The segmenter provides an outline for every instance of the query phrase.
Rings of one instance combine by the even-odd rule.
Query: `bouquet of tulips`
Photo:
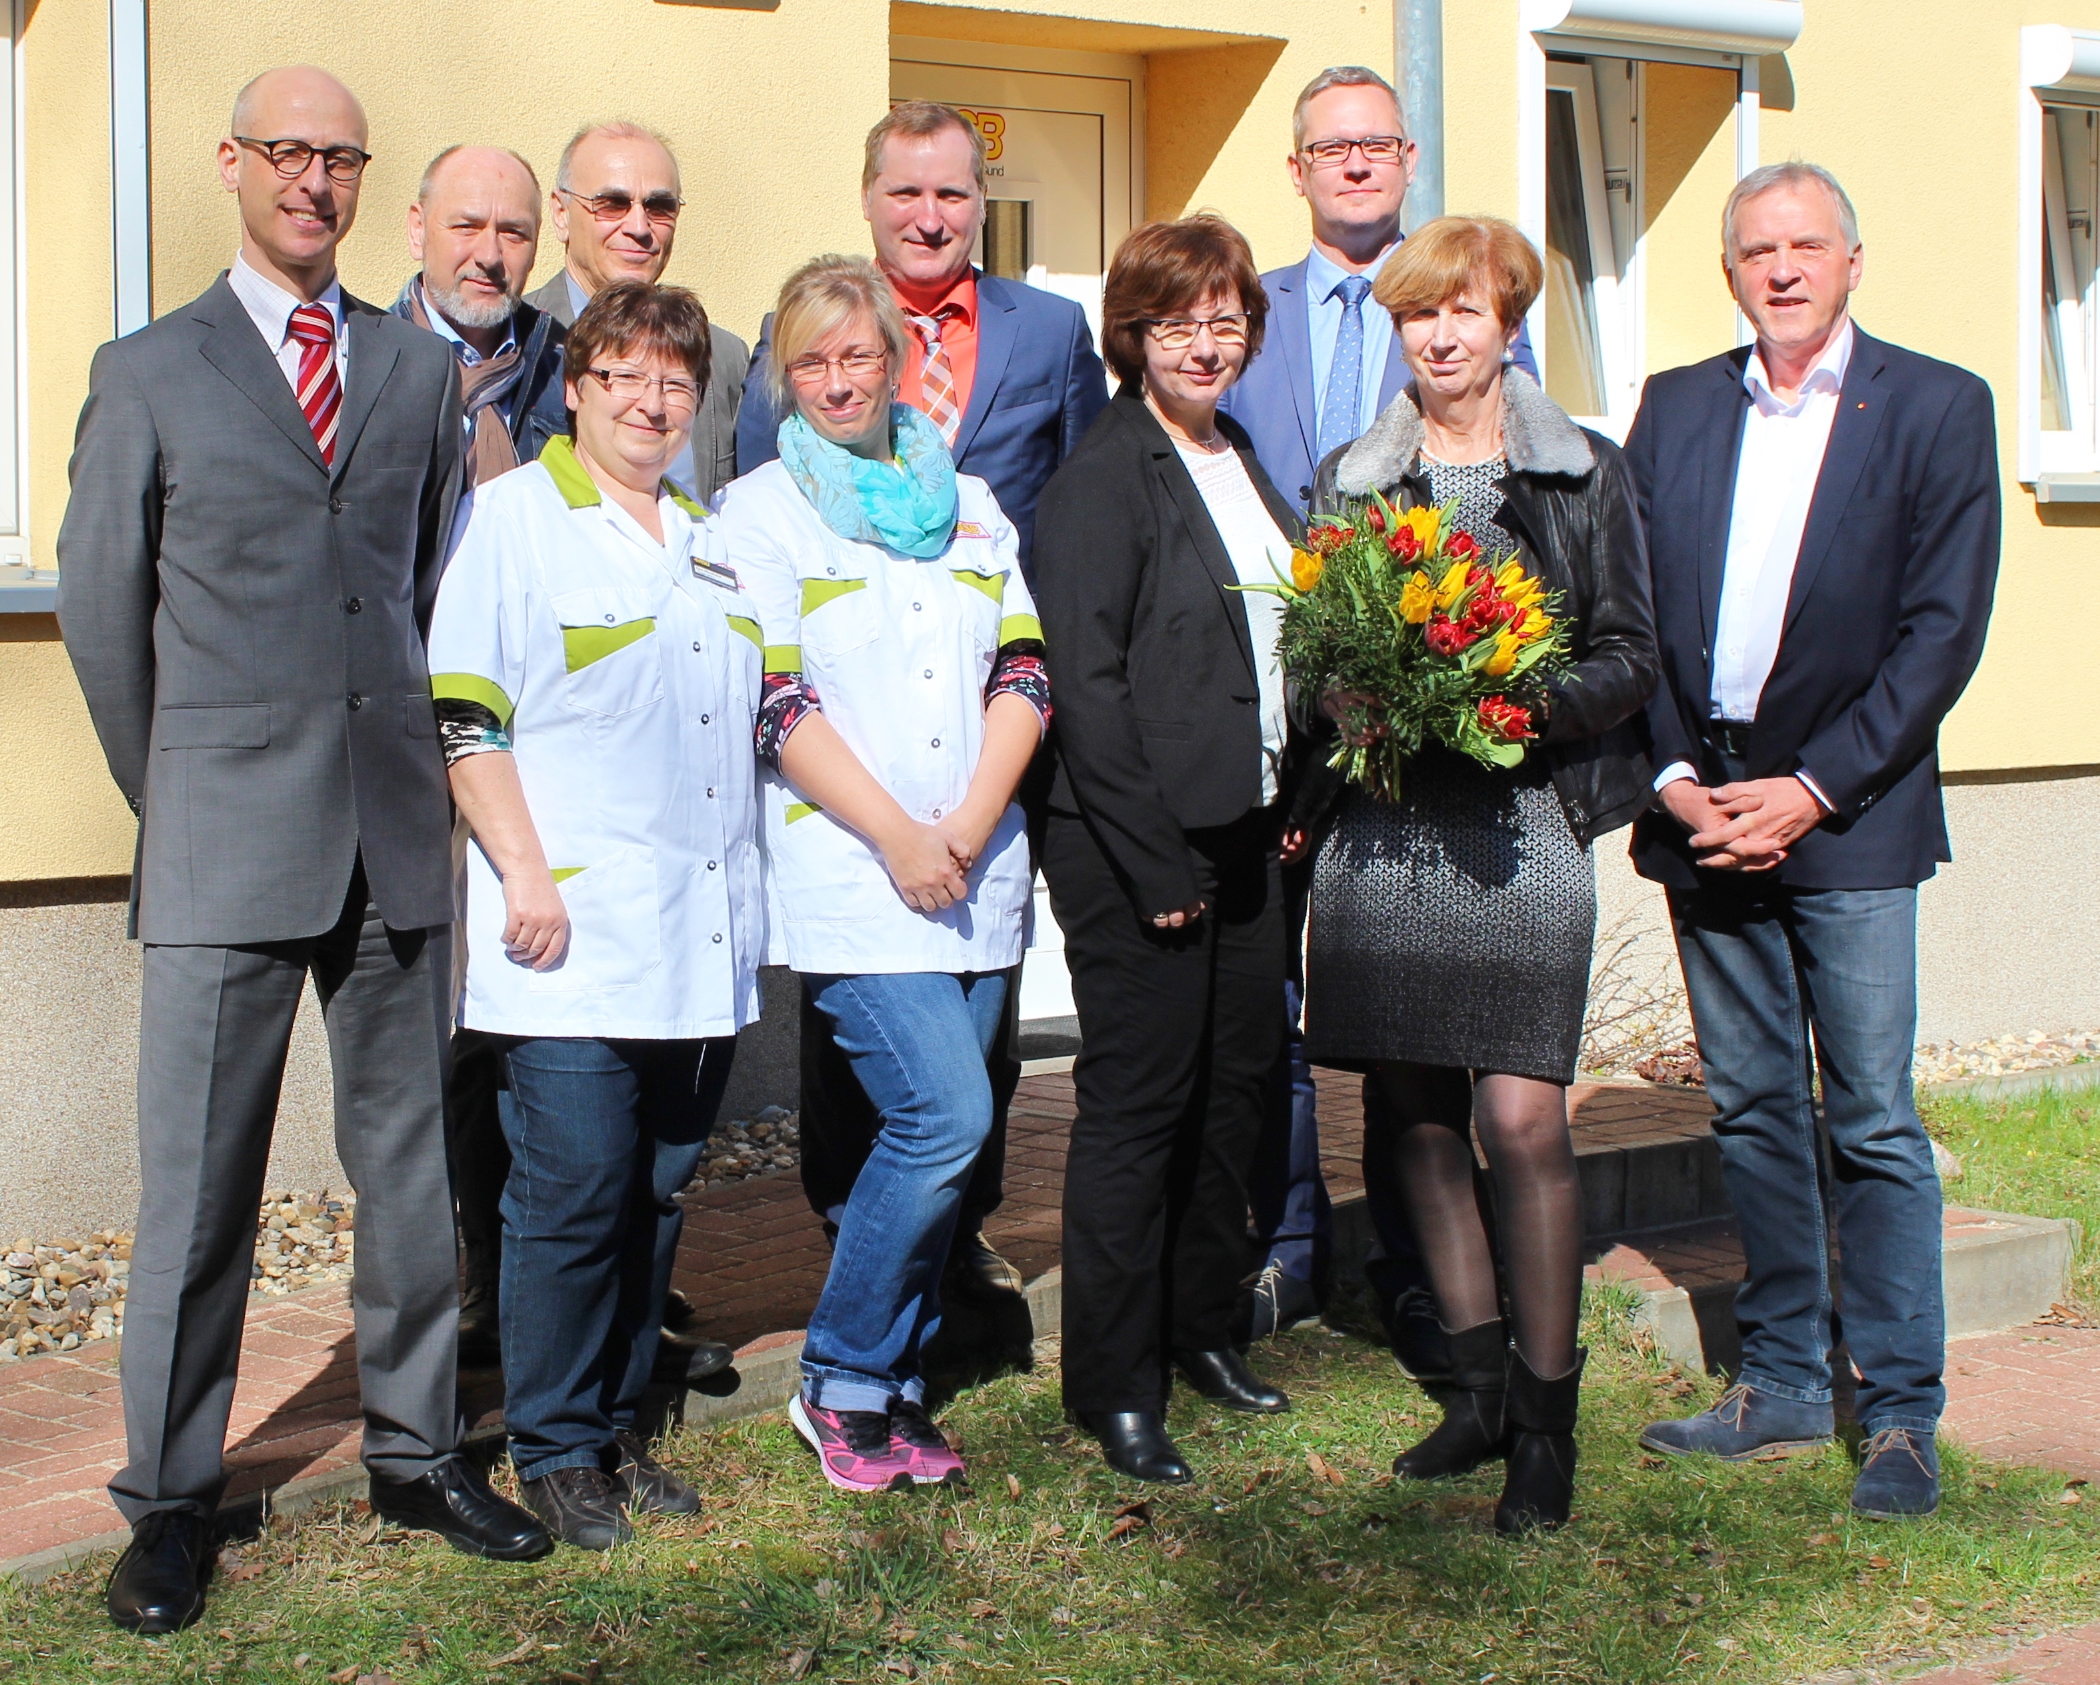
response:
[[[1375,492],[1341,519],[1314,522],[1292,560],[1291,578],[1266,589],[1286,599],[1279,650],[1287,672],[1302,691],[1321,698],[1343,729],[1332,763],[1375,797],[1397,800],[1403,767],[1430,738],[1490,766],[1515,767],[1535,733],[1530,711],[1507,694],[1521,679],[1567,666],[1567,625],[1557,615],[1559,600],[1514,557],[1491,557],[1453,525],[1457,504],[1397,510]]]

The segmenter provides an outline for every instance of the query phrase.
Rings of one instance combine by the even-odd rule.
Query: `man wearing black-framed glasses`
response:
[[[203,1613],[249,1287],[251,1247],[294,1021],[310,978],[320,1001],[334,1070],[336,1151],[360,1197],[354,1302],[365,1461],[374,1513],[482,1556],[525,1561],[553,1548],[547,1532],[464,1460],[454,1354],[459,1294],[442,1105],[453,911],[452,820],[422,635],[445,556],[463,439],[455,361],[431,336],[348,294],[336,278],[336,250],[354,222],[368,126],[355,95],[325,71],[294,66],[265,73],[242,90],[217,157],[242,229],[234,264],[205,294],[97,351],[71,465],[72,493],[59,537],[59,623],[113,779],[140,821],[132,929],[143,944],[138,1103],[141,1196],[122,1374],[129,1460],[108,1488],[134,1532],[105,1593],[111,1619],[136,1633],[170,1633]]]
[[[567,252],[563,270],[525,300],[567,328],[599,289],[621,280],[659,281],[669,264],[684,200],[678,163],[663,136],[627,120],[588,124],[572,137],[561,155],[548,201],[549,222]],[[685,448],[667,476],[696,499],[710,505],[737,471],[735,420],[750,360],[749,347],[739,337],[711,321],[711,374]]]

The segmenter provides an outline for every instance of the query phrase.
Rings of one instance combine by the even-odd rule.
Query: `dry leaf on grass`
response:
[[[1868,1566],[1873,1569],[1884,1569],[1893,1565],[1891,1559],[1885,1556],[1877,1554],[1868,1557]]]
[[[1821,1547],[1830,1545],[1837,1542],[1837,1535],[1827,1532],[1818,1532],[1808,1536],[1806,1543],[1812,1547]]]
[[[963,1538],[957,1530],[951,1528],[943,1530],[941,1537],[941,1542],[944,1549],[953,1552],[960,1552],[965,1548]]]
[[[810,1671],[815,1659],[815,1651],[809,1648],[799,1648],[792,1651],[787,1658],[786,1676],[790,1679],[800,1679],[806,1676]]]
[[[968,1612],[975,1620],[986,1620],[995,1617],[998,1611],[995,1605],[987,1601],[972,1602],[968,1607]]]
[[[505,1667],[533,1659],[539,1654],[539,1645],[534,1639],[527,1637],[513,1650],[487,1664],[492,1667]]]
[[[1009,1498],[1018,1499],[1022,1496],[1022,1484],[1018,1477],[1010,1473],[1005,1476]]]

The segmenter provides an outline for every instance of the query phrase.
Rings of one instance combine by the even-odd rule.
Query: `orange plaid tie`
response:
[[[926,353],[921,382],[921,408],[940,431],[946,444],[953,446],[962,416],[956,393],[953,373],[941,338],[947,321],[962,314],[959,305],[944,305],[935,315],[911,317],[925,344]]]

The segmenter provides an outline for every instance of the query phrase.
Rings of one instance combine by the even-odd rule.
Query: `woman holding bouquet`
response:
[[[1567,634],[1567,657],[1516,680],[1496,724],[1530,749],[1510,770],[1429,745],[1406,765],[1395,801],[1352,787],[1341,794],[1315,867],[1309,935],[1306,1043],[1315,1062],[1365,1070],[1391,1124],[1365,1151],[1392,1151],[1451,1343],[1455,1381],[1442,1425],[1393,1465],[1403,1479],[1455,1477],[1499,1456],[1508,1466],[1495,1525],[1506,1534],[1565,1523],[1572,1498],[1578,1390],[1585,1354],[1576,1344],[1583,1218],[1565,1103],[1580,1044],[1596,915],[1592,841],[1634,818],[1651,794],[1635,718],[1658,678],[1644,548],[1627,473],[1615,445],[1573,423],[1508,356],[1543,279],[1540,258],[1518,229],[1497,219],[1441,217],[1414,233],[1380,272],[1372,296],[1392,314],[1412,382],[1359,440],[1327,457],[1315,475],[1314,514],[1350,518],[1374,492],[1397,510],[1454,505],[1445,554],[1497,567],[1514,554],[1543,587]],[[1324,702],[1354,741],[1379,733],[1377,698],[1330,694]],[[1488,1163],[1497,1232],[1484,1221],[1475,1179],[1474,1130]],[[1468,627],[1454,621],[1430,628],[1432,648],[1469,639]]]
[[[1065,1403],[1101,1441],[1108,1463],[1135,1479],[1186,1482],[1191,1472],[1163,1427],[1171,1362],[1200,1394],[1241,1411],[1281,1412],[1289,1401],[1250,1372],[1232,1343],[1238,1284],[1247,1267],[1245,1179],[1262,1116],[1264,1082],[1283,1045],[1285,948],[1278,870],[1280,765],[1287,736],[1275,597],[1238,590],[1287,571],[1297,522],[1262,472],[1245,434],[1216,407],[1261,342],[1266,302],[1245,238],[1218,217],[1198,216],[1136,228],[1118,249],[1105,286],[1103,345],[1123,387],[1042,493],[1034,555],[1051,677],[1059,702],[1056,770],[1042,860],[1083,1031],[1064,1195],[1063,1383]]]

